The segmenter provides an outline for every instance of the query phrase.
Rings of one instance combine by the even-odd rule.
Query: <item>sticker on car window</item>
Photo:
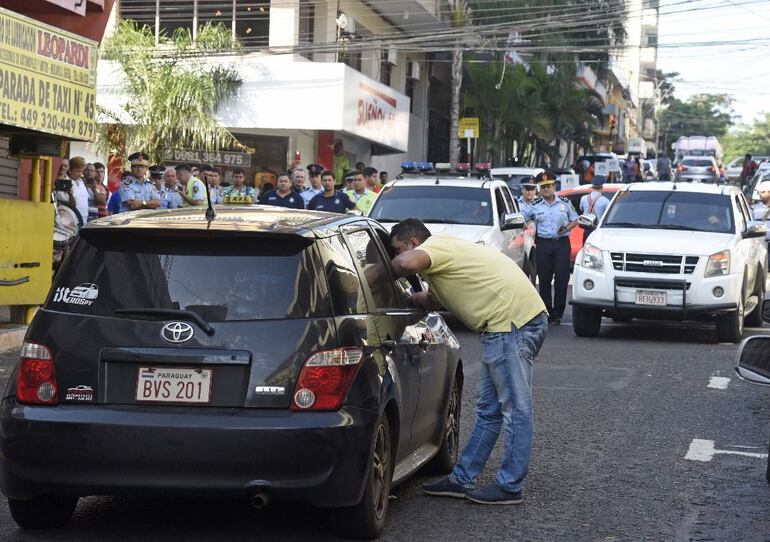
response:
[[[488,206],[488,202],[484,201],[482,201],[481,204],[482,207],[484,207]]]
[[[73,288],[65,287],[57,287],[53,297],[53,302],[60,302],[69,304],[90,306],[98,298],[99,290],[97,285],[92,283],[83,283]]]

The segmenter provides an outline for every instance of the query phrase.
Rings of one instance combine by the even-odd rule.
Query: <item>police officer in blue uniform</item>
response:
[[[521,195],[517,199],[520,212],[530,208],[532,203],[535,199],[537,194],[537,185],[534,176],[527,176],[521,179],[520,184]]]
[[[260,203],[270,205],[288,208],[300,209],[304,209],[304,204],[302,199],[298,193],[292,189],[292,182],[288,173],[280,174],[276,182],[277,186],[274,190],[270,190],[260,197]]]
[[[176,171],[172,166],[163,170],[163,183],[160,189],[161,208],[166,209],[175,209],[183,206],[183,199],[179,191]]]
[[[126,181],[120,189],[120,200],[121,212],[131,211],[143,209],[154,209],[159,207],[161,203],[160,199],[160,195],[154,183],[146,177],[149,158],[147,154],[142,152],[136,152],[128,157],[131,168],[131,176],[126,179]]]
[[[324,171],[321,176],[321,181],[324,191],[311,199],[307,206],[307,210],[316,210],[328,212],[344,213],[348,210],[356,209],[356,204],[343,191],[335,189],[335,177],[333,171]]]
[[[569,200],[556,196],[555,191],[556,176],[548,170],[537,175],[536,179],[541,196],[533,200],[529,208],[521,212],[527,219],[536,222],[536,261],[540,295],[549,312],[549,322],[559,324],[566,308],[566,299],[570,270],[570,248],[569,233],[577,224],[578,215]],[[551,288],[555,276],[553,299]]]

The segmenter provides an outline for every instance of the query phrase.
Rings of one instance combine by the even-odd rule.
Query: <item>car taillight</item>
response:
[[[339,408],[347,393],[348,389],[358,370],[363,354],[362,348],[342,348],[330,350],[319,351],[312,354],[307,358],[301,371],[294,392],[290,410],[301,411],[335,410]]]
[[[20,403],[53,405],[58,404],[58,397],[53,358],[50,351],[46,346],[35,343],[25,341],[22,346],[21,355],[17,378],[17,387],[16,398]]]

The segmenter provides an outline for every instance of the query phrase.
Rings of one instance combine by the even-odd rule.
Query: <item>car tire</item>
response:
[[[576,305],[572,305],[573,325],[573,329],[576,335],[580,337],[595,337],[600,333],[602,314],[600,309],[595,309],[583,307]]]
[[[750,327],[761,327],[763,324],[763,305],[765,294],[765,286],[766,276],[763,270],[760,268],[757,274],[754,296],[756,294],[758,302],[757,305],[751,313],[747,315],[744,321],[744,325]]]
[[[729,313],[721,314],[717,315],[716,320],[716,336],[718,342],[731,343],[737,343],[741,341],[743,334],[743,328],[744,318],[743,314],[744,308],[744,295],[741,293],[737,310]]]
[[[49,495],[43,495],[27,500],[8,498],[9,509],[12,517],[19,526],[25,529],[48,529],[66,526],[70,521],[78,501],[78,497]]]
[[[457,461],[459,450],[459,426],[461,410],[462,394],[461,382],[459,375],[455,375],[449,397],[449,403],[444,423],[442,442],[441,447],[428,466],[430,472],[437,474],[448,474],[453,468]]]
[[[338,523],[343,535],[355,539],[370,540],[378,537],[384,528],[389,506],[389,499],[393,470],[393,450],[390,427],[387,417],[384,413],[375,427],[373,447],[366,475],[365,488],[363,496],[359,504],[341,510],[342,518]]]

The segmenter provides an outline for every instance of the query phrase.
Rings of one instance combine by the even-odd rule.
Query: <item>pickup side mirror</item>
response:
[[[742,236],[744,239],[753,238],[758,238],[765,237],[767,232],[767,227],[764,222],[760,221],[749,221],[746,230],[742,231]]]
[[[508,213],[503,216],[503,222],[501,225],[501,230],[519,229],[524,227],[526,223],[524,216],[520,213]]]
[[[585,229],[595,228],[598,223],[597,217],[593,214],[585,214],[580,216],[579,215],[577,223],[579,227]]]
[[[739,347],[737,359],[736,371],[740,378],[753,383],[761,384],[770,386],[770,337],[766,336],[753,336],[744,340]]]

